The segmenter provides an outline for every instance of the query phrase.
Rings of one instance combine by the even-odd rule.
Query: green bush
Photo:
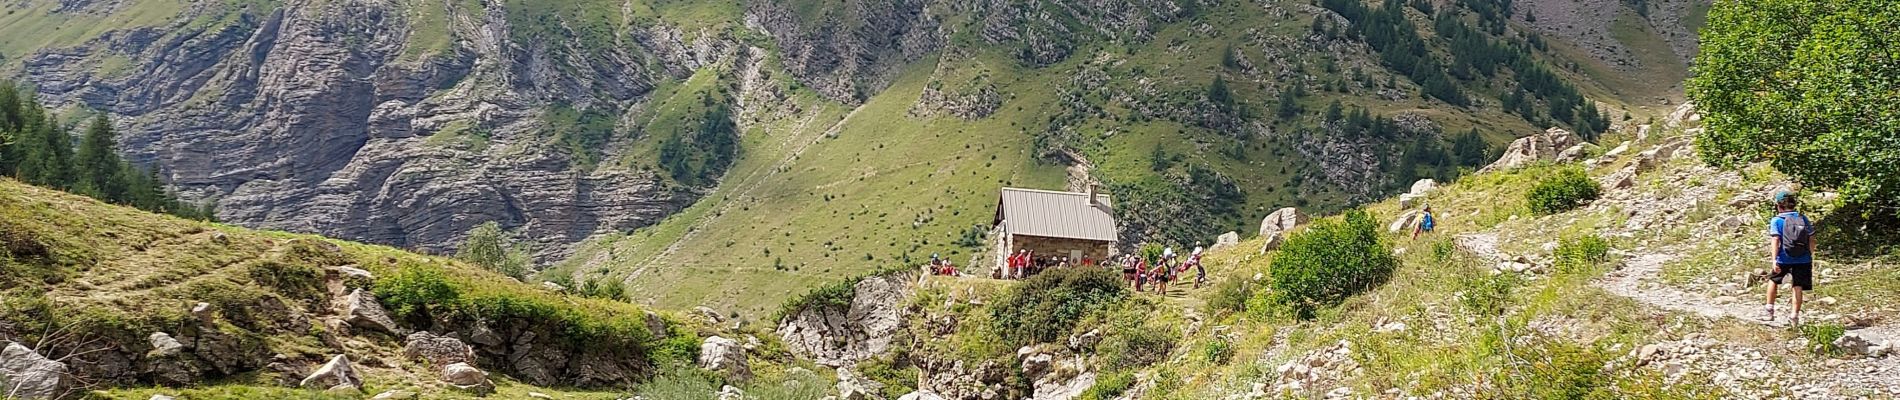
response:
[[[1586,235],[1576,238],[1563,238],[1554,252],[1555,260],[1555,267],[1559,273],[1567,274],[1583,272],[1609,260],[1609,243],[1600,237],[1592,235]]]
[[[1377,224],[1368,212],[1353,209],[1338,219],[1326,219],[1315,223],[1308,229],[1290,236],[1272,262],[1270,272],[1274,291],[1270,294],[1278,303],[1288,306],[1301,318],[1309,318],[1318,306],[1337,304],[1350,296],[1370,289],[1386,281],[1399,263],[1384,238],[1380,236]]]
[[[884,385],[882,392],[884,397],[894,399],[915,391],[915,386],[919,376],[919,369],[904,361],[908,358],[901,354],[895,354],[876,357],[857,364],[857,369],[860,375]]]
[[[424,268],[412,265],[407,266],[397,273],[377,281],[374,285],[373,293],[397,317],[403,319],[411,319],[421,316],[425,316],[431,306],[452,307],[460,298],[460,289],[448,282],[441,270],[433,268]]]
[[[1808,349],[1815,354],[1831,356],[1840,354],[1842,350],[1833,342],[1845,334],[1845,328],[1839,324],[1825,323],[1803,325],[1799,327],[1800,335],[1808,341]]]
[[[1236,276],[1220,281],[1209,294],[1206,303],[1209,314],[1218,314],[1224,312],[1245,313],[1248,308],[1248,300],[1254,296],[1256,289],[1251,277]]]
[[[1161,307],[1148,300],[1130,300],[1093,317],[1101,322],[1080,324],[1084,326],[1101,326],[1103,339],[1096,347],[1098,359],[1110,369],[1138,369],[1164,361],[1176,346],[1180,338],[1176,327],[1156,317],[1163,311]]]
[[[1572,210],[1598,198],[1600,194],[1600,188],[1597,183],[1590,179],[1581,167],[1571,166],[1562,168],[1542,179],[1530,189],[1527,195],[1528,204],[1533,212],[1540,215],[1549,215]]]
[[[1117,398],[1133,386],[1136,377],[1130,372],[1124,370],[1100,375],[1095,384],[1079,395],[1078,400],[1103,400]]]
[[[1511,292],[1517,284],[1517,276],[1512,274],[1492,274],[1480,272],[1467,273],[1461,278],[1460,283],[1459,300],[1466,310],[1475,315],[1488,316],[1502,315],[1509,306]]]
[[[288,295],[299,296],[317,292],[324,272],[310,265],[294,263],[286,263],[269,260],[263,260],[251,263],[247,267],[247,273],[253,282],[264,287],[271,288]]]
[[[1215,338],[1204,343],[1201,350],[1201,355],[1204,360],[1210,363],[1218,365],[1224,365],[1231,359],[1235,351],[1233,343],[1221,338]]]
[[[994,324],[1005,340],[1017,344],[1052,342],[1063,338],[1072,331],[1078,321],[1095,311],[1105,309],[1126,298],[1129,290],[1122,284],[1120,274],[1101,268],[1073,268],[1052,270],[1027,279],[1004,293],[991,310]]]

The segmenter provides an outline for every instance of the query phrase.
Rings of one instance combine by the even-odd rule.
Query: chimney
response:
[[[1099,184],[1095,183],[1090,183],[1087,188],[1088,198],[1088,204],[1093,206],[1094,205],[1098,205],[1102,204],[1098,201],[1097,193]]]

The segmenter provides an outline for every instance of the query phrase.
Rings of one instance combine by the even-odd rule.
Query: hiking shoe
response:
[[[1761,320],[1767,322],[1773,322],[1775,318],[1775,312],[1774,308],[1772,305],[1765,307],[1764,312],[1761,316]]]

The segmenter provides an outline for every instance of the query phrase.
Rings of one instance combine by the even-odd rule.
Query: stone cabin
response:
[[[994,224],[995,244],[994,265],[1003,266],[1006,256],[1026,248],[1041,257],[1068,257],[1079,260],[1085,257],[1099,262],[1113,255],[1119,239],[1110,197],[1091,186],[1089,192],[1082,193],[1013,188],[1001,188]]]

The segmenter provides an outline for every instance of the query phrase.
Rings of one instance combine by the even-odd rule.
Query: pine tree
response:
[[[19,100],[17,90],[10,82],[0,81],[0,175],[14,175],[19,161],[19,157],[16,144],[19,139],[18,133],[22,125]]]
[[[24,122],[18,144],[18,153],[22,156],[15,172],[18,178],[29,183],[57,189],[68,189],[71,184],[70,164],[73,152],[70,137],[57,123],[55,117],[45,114],[35,101],[28,99],[22,107],[22,118]]]
[[[116,136],[107,118],[103,115],[98,115],[93,121],[91,126],[86,132],[74,157],[73,168],[76,178],[73,188],[76,192],[114,203],[127,203],[127,177],[121,173],[124,168],[116,150]]]

